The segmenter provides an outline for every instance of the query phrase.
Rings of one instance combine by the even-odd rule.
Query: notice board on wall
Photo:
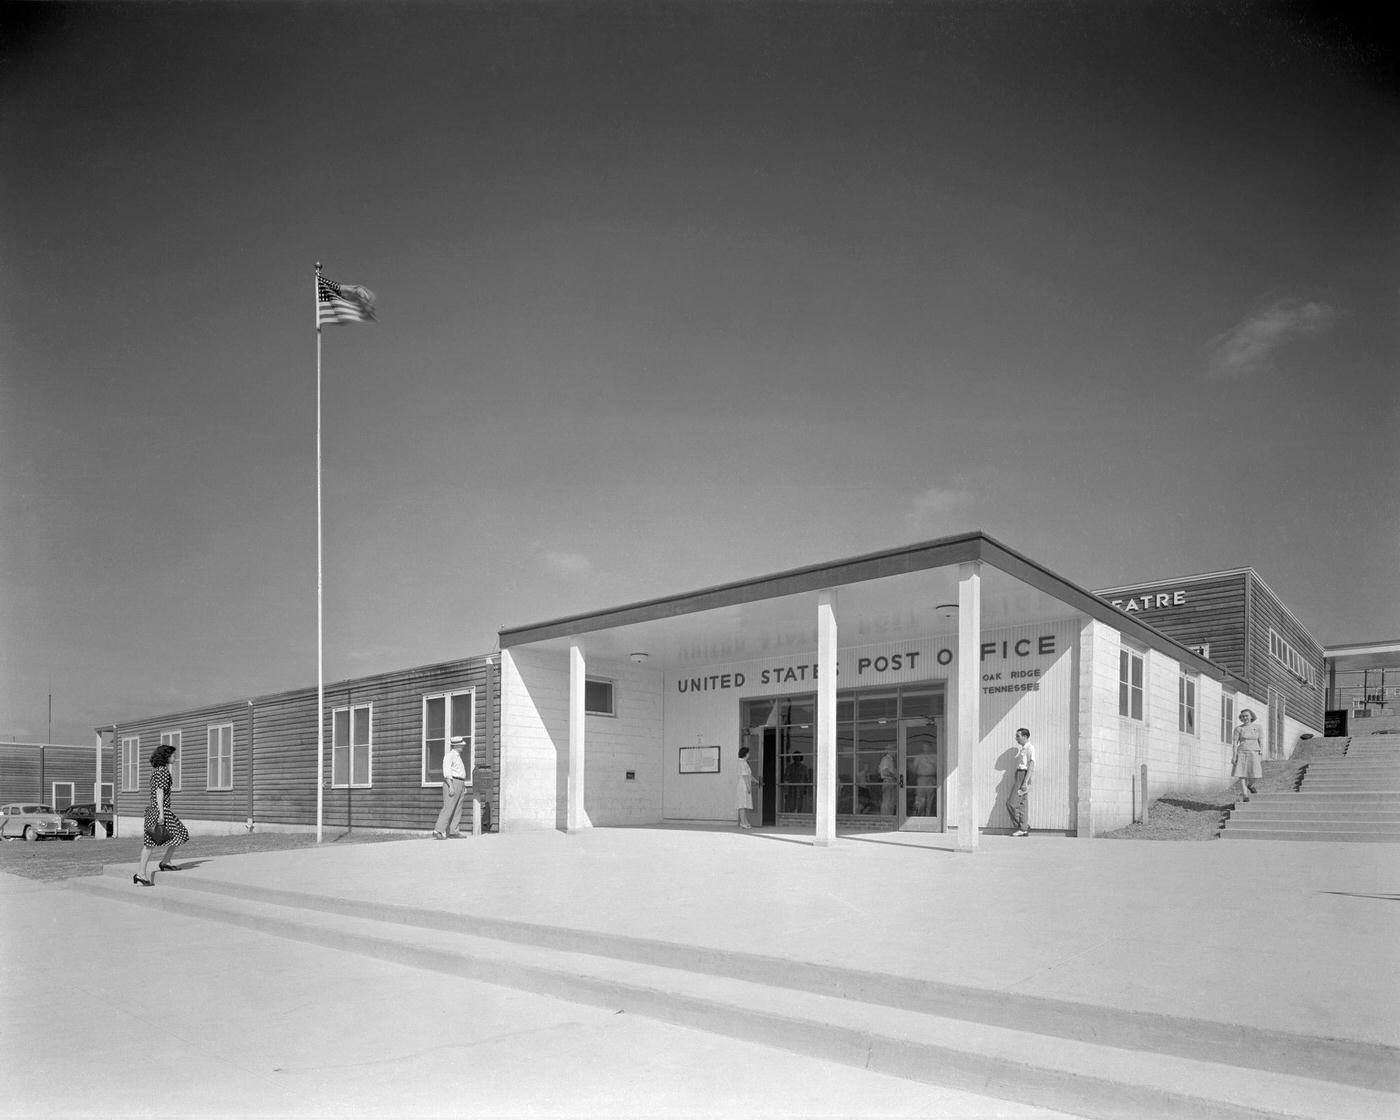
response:
[[[684,774],[707,774],[720,772],[720,747],[716,745],[682,746],[679,751],[679,773]]]

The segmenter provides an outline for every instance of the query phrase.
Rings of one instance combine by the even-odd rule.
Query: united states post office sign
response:
[[[1036,679],[1069,648],[1074,629],[1061,624],[984,631],[978,646],[979,672],[984,692],[1034,691]],[[950,636],[848,648],[838,652],[837,675],[842,688],[897,684],[949,678],[957,660],[955,639]],[[814,656],[755,660],[688,671],[671,677],[667,686],[674,694],[725,693],[748,695],[815,691],[819,678],[819,667]]]

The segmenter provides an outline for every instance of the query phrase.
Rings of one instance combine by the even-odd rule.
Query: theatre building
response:
[[[1252,567],[1127,585],[1095,592],[1118,610],[1154,627],[1231,672],[1249,693],[1263,700],[1268,708],[1268,758],[1288,758],[1302,734],[1322,735],[1325,724],[1327,669],[1323,648]]]
[[[1015,730],[1028,727],[1038,752],[1030,801],[1031,828],[1088,837],[1129,824],[1155,792],[1218,789],[1228,782],[1235,712],[1247,705],[1267,719],[1268,703],[1231,664],[1189,648],[1147,620],[1145,612],[1121,609],[981,533],[971,533],[500,632],[501,820],[506,829],[735,821],[738,749],[747,745],[752,769],[761,780],[752,817],[766,824],[810,830],[822,844],[843,830],[956,830],[958,847],[972,848],[981,830],[1010,830],[1004,803],[1013,781]]]

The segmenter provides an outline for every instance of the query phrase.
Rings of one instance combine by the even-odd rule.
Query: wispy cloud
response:
[[[533,546],[533,550],[544,565],[555,574],[571,578],[580,578],[590,576],[595,571],[592,562],[583,554],[547,549],[537,542]]]
[[[948,523],[950,515],[973,504],[976,495],[964,488],[933,486],[915,497],[910,508],[904,515],[904,527],[906,536],[912,539],[923,539],[940,535],[957,529]]]
[[[1322,333],[1344,316],[1344,312],[1319,302],[1288,298],[1276,300],[1253,313],[1241,322],[1213,340],[1210,345],[1210,372],[1216,377],[1242,377],[1266,370],[1277,352],[1292,342]]]

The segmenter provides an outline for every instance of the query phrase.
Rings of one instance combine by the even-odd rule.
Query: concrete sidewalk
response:
[[[678,1120],[787,1117],[1003,1120],[1076,1120],[1063,1113],[862,1070],[631,1015],[339,952],[209,921],[123,904],[64,883],[39,883],[0,873],[0,989],[9,1012],[0,1020],[0,1098],[5,1116],[247,1120],[474,1117],[483,1120]]]
[[[1400,847],[1392,845],[1174,843],[987,836],[976,854],[958,853],[948,836],[890,833],[845,836],[827,848],[798,833],[693,828],[636,828],[532,833],[258,854],[199,863],[197,840],[186,851],[195,878],[492,917],[776,957],[1003,992],[1400,1047]]]
[[[1087,1115],[1387,1116],[1400,1114],[1400,952],[1400,849],[1389,845],[1163,843],[988,836],[976,854],[958,853],[948,837],[899,833],[844,836],[828,848],[791,832],[667,827],[531,833],[314,849],[200,860],[197,838],[186,851],[187,872],[159,876],[155,890],[133,888],[126,869],[89,885],[125,901],[199,911],[203,916],[438,969],[660,1017],[927,1081],[951,1069],[945,1084]],[[1105,1064],[1118,1065],[1110,1093],[1084,1092]],[[1139,1110],[1118,1093],[1139,1081],[1151,1091]]]

